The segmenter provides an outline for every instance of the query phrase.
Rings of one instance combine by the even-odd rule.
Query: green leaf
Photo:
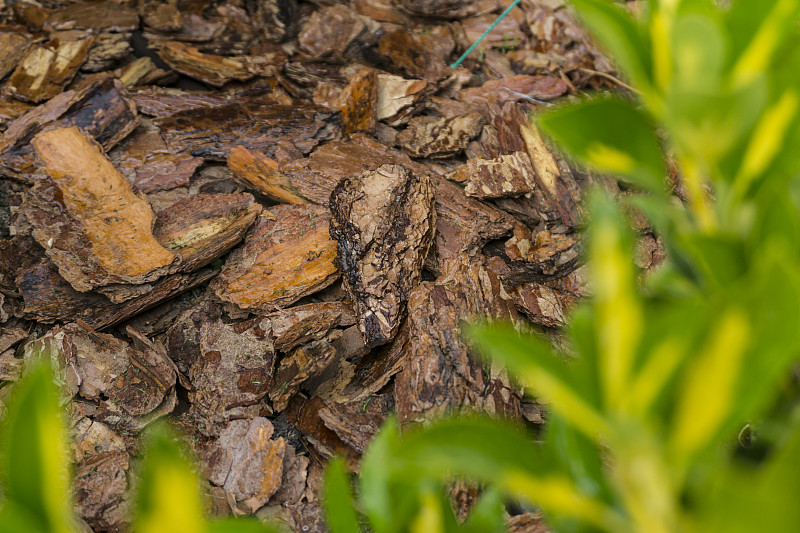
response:
[[[199,480],[184,452],[164,424],[157,424],[148,431],[148,439],[137,497],[137,510],[134,519],[134,528],[137,533],[160,533],[178,531],[191,531],[201,533],[208,530],[208,524],[203,520],[204,512],[200,497]]]
[[[337,457],[328,463],[325,478],[324,501],[327,523],[331,533],[359,533],[360,529],[357,514],[355,509],[347,472],[343,458]]]
[[[495,359],[508,368],[535,395],[546,400],[551,406],[587,435],[596,440],[600,434],[607,432],[606,422],[591,398],[587,397],[574,375],[543,342],[528,335],[521,335],[507,325],[496,324],[488,326],[474,326],[469,329],[469,334],[481,351]]]
[[[17,520],[25,520],[36,523],[38,530],[55,533],[68,533],[76,531],[76,522],[73,515],[69,481],[70,473],[67,436],[63,420],[63,414],[58,404],[58,391],[53,382],[53,375],[46,360],[38,361],[33,360],[29,372],[17,385],[9,405],[2,432],[2,449],[0,453],[0,470],[3,474],[2,484],[12,511]]]
[[[617,98],[594,98],[575,104],[563,106],[538,117],[538,124],[565,149],[576,158],[592,168],[624,177],[633,183],[648,190],[663,193],[665,188],[665,170],[660,147],[654,132],[654,126],[648,118],[627,101]]]

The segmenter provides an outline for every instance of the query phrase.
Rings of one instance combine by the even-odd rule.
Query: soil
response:
[[[582,266],[582,192],[596,184],[619,194],[617,183],[573,167],[541,137],[527,115],[588,90],[616,90],[614,68],[557,0],[523,0],[458,68],[450,66],[507,6],[501,0],[114,0],[23,0],[0,3],[0,276],[0,409],[28,359],[48,348],[55,355],[70,403],[77,512],[94,531],[128,531],[139,434],[153,421],[164,416],[178,426],[199,458],[211,514],[273,516],[299,532],[326,531],[318,493],[325,461],[335,453],[345,455],[352,470],[384,420],[394,412],[405,426],[447,413],[480,410],[520,425],[541,425],[547,417],[497,365],[487,366],[461,334],[465,320],[502,320],[549,335],[558,333],[570,309],[589,291]],[[637,265],[654,269],[664,257],[661,244],[644,222],[638,230]],[[468,515],[478,489],[454,482],[450,495],[460,518]],[[511,512],[509,531],[534,533],[546,530],[538,514]]]

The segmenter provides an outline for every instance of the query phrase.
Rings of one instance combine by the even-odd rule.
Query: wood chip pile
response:
[[[323,464],[333,454],[344,454],[353,468],[387,415],[395,412],[402,424],[414,424],[446,412],[480,410],[524,424],[542,424],[542,409],[524,398],[502,369],[482,363],[460,334],[467,319],[507,320],[521,327],[557,332],[573,304],[587,292],[577,231],[582,223],[581,192],[591,184],[617,185],[569,166],[526,120],[529,113],[589,88],[610,88],[613,68],[559,2],[524,0],[459,68],[448,67],[496,18],[507,2],[496,0],[126,0],[97,2],[0,0],[0,341],[0,411],[28,359],[48,348],[57,358],[70,402],[77,511],[95,531],[127,531],[139,434],[153,420],[166,416],[183,431],[200,460],[213,514],[273,516],[300,532],[325,531],[319,496]],[[642,223],[637,262],[646,269],[663,256],[659,243]],[[475,488],[454,485],[454,499],[465,514]],[[515,516],[513,531],[536,531],[538,520]]]

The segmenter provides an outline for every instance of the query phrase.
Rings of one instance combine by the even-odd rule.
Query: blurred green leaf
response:
[[[360,529],[357,514],[355,509],[347,472],[343,458],[337,457],[330,461],[326,468],[324,495],[324,506],[326,513],[327,524],[332,533],[359,533]]]
[[[137,533],[160,533],[178,531],[204,532],[208,530],[208,524],[203,520],[204,512],[200,497],[199,480],[185,453],[177,443],[175,438],[163,424],[156,424],[148,430],[147,440],[141,474],[141,480],[137,493],[137,507],[134,519],[134,528]]]
[[[574,156],[597,170],[623,176],[633,183],[651,191],[664,192],[665,171],[660,147],[654,133],[654,126],[648,118],[627,101],[617,98],[595,98],[575,104],[563,106],[538,117],[538,124],[564,148]]]
[[[11,515],[15,521],[35,523],[38,530],[56,533],[70,533],[76,531],[76,523],[73,515],[70,494],[70,471],[67,438],[61,409],[58,404],[58,391],[54,383],[48,360],[32,360],[27,374],[16,386],[2,427],[2,450],[0,454],[2,481]]]

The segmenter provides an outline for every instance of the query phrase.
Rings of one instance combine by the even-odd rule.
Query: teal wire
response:
[[[457,68],[463,61],[474,49],[498,24],[521,0],[514,0],[514,2],[504,11],[500,15],[478,39],[461,55],[457,61],[450,65],[453,68]]]

